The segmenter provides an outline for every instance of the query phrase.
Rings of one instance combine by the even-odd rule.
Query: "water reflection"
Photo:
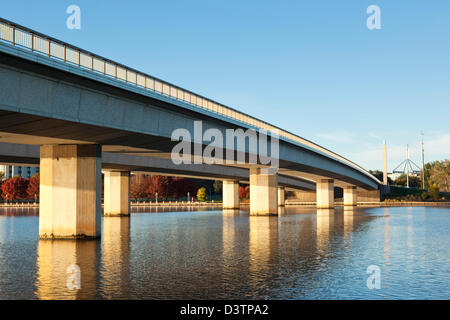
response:
[[[351,237],[354,229],[354,220],[355,216],[357,213],[356,208],[352,207],[344,208],[343,222],[344,232],[344,236],[347,237]]]
[[[316,216],[316,240],[317,250],[322,251],[328,251],[331,233],[334,226],[335,213],[334,209],[318,209]]]
[[[15,298],[66,299],[260,299],[286,299],[423,298],[448,298],[450,294],[447,282],[449,276],[448,261],[450,254],[447,244],[450,210],[443,208],[338,208],[332,210],[297,207],[286,207],[278,217],[249,216],[248,211],[186,210],[182,207],[172,208],[160,207],[161,213],[156,207],[127,217],[107,217],[102,220],[102,237],[100,241],[64,241],[38,240],[38,219],[35,215],[36,210],[3,211],[0,218],[0,299]],[[382,273],[382,289],[377,291],[366,289],[367,267],[372,264],[380,266]],[[81,268],[81,290],[67,289],[67,267],[74,264]]]
[[[130,217],[104,217],[103,222],[103,226],[101,258],[102,264],[100,272],[102,284],[102,288],[108,288],[102,292],[103,297],[109,299],[115,299],[128,296],[130,291],[129,284],[129,258],[130,252],[129,248],[130,240]]]
[[[97,269],[98,265],[96,251],[98,245],[98,241],[53,240],[39,240],[38,247],[36,293],[37,299],[95,299],[97,290]],[[67,287],[67,281],[71,274],[67,272],[67,268],[73,265],[80,266],[81,286],[79,290],[72,290]]]

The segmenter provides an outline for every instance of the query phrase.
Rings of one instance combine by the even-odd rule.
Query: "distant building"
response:
[[[39,173],[39,167],[18,166],[2,165],[0,165],[0,172],[4,172],[4,179],[8,179],[15,176],[20,176],[23,178],[29,178],[33,176],[34,174]]]

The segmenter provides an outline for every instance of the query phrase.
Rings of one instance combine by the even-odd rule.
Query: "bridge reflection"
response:
[[[223,211],[153,213],[134,214],[130,217],[103,217],[103,233],[100,241],[61,241],[39,240],[36,267],[35,295],[40,299],[91,299],[100,298],[115,299],[130,298],[138,291],[141,298],[223,298],[232,296],[240,298],[258,297],[275,299],[273,287],[296,287],[296,298],[302,291],[320,284],[317,275],[338,263],[339,255],[345,257],[354,246],[354,233],[359,231],[365,223],[374,219],[359,209],[347,210],[316,210],[312,208],[293,208],[287,207],[282,215],[271,217],[249,216],[247,212],[234,210]],[[79,265],[81,273],[81,290],[70,290],[66,287],[68,276],[67,267],[74,264]],[[389,258],[389,238],[388,216],[384,216],[386,223],[384,252],[387,263]]]

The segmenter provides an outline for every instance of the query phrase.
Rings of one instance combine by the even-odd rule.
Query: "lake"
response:
[[[106,217],[102,219],[102,235],[100,240],[38,240],[38,208],[0,208],[0,299],[450,299],[450,208],[432,207],[358,208],[351,210],[317,210],[313,208],[287,206],[278,217],[250,217],[247,211],[224,211],[213,208],[134,208],[131,217]],[[68,281],[79,285],[81,289],[69,289]],[[79,266],[79,281],[72,282]]]

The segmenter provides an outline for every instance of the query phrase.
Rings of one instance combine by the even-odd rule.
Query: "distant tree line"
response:
[[[442,192],[450,192],[450,160],[446,159],[445,160],[426,163],[424,167],[425,183],[425,189],[429,190],[430,188],[437,189]],[[409,186],[413,188],[422,188],[422,172],[418,175],[409,175]],[[407,179],[406,174],[402,174],[395,180],[388,178],[389,185],[406,186],[407,184]],[[383,174],[380,170],[369,171],[373,175],[381,181],[383,180]]]

